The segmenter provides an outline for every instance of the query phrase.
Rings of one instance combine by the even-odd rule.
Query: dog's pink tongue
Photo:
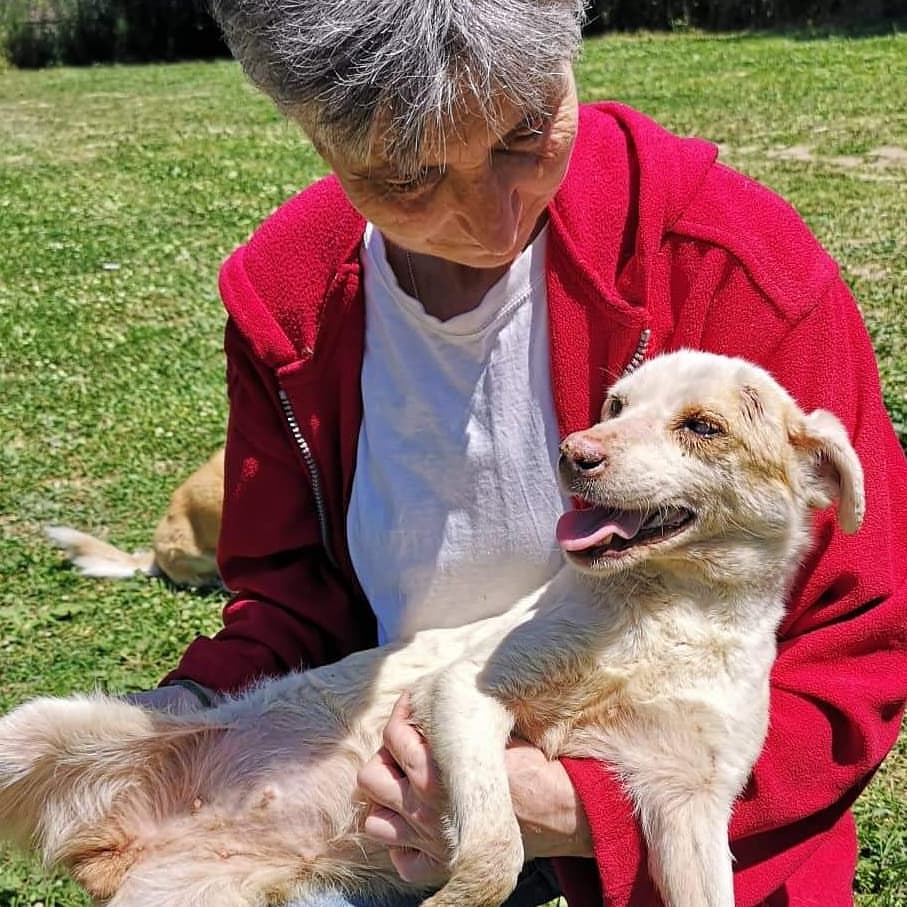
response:
[[[572,552],[583,550],[606,543],[615,534],[625,539],[631,538],[637,534],[643,522],[643,513],[601,508],[593,508],[585,510],[574,510],[564,513],[559,519],[556,530],[556,536],[559,543],[565,551]]]

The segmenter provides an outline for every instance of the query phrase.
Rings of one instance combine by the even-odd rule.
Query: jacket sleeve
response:
[[[850,433],[865,471],[867,510],[862,530],[849,538],[837,530],[830,511],[816,517],[816,542],[792,592],[788,612],[779,634],[779,652],[771,677],[770,729],[765,746],[733,815],[730,831],[738,905],[758,905],[794,877],[815,879],[807,884],[818,902],[832,907],[853,901],[849,891],[855,855],[852,824],[847,810],[897,739],[907,688],[907,463],[883,406],[873,350],[854,300],[839,278],[823,300],[763,352],[762,362],[808,411],[820,407],[835,411]],[[647,874],[645,845],[630,804],[609,767],[589,760],[563,760],[587,812],[593,835],[598,879],[606,905],[653,905],[659,902]],[[837,892],[830,876],[821,881],[818,864],[837,867]],[[570,877],[579,878],[573,867],[561,872],[572,905]],[[595,903],[579,891],[574,903]]]
[[[333,661],[356,649],[374,644],[374,619],[365,602],[330,563],[323,548],[309,477],[279,409],[273,373],[255,357],[231,320],[226,331],[227,378],[230,409],[226,441],[224,510],[218,553],[219,568],[226,587],[234,592],[223,612],[223,629],[211,638],[199,637],[188,647],[176,670],[167,675],[163,683],[184,677],[216,690],[235,691],[261,677]]]

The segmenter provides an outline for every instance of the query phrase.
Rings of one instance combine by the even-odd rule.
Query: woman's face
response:
[[[391,162],[376,154],[369,160],[359,163],[332,152],[325,155],[352,204],[393,243],[415,253],[427,254],[474,268],[492,268],[510,264],[531,239],[538,221],[565,174],[576,133],[578,113],[575,81],[568,69],[561,93],[550,101],[551,116],[537,122],[528,122],[516,107],[509,111],[510,131],[501,139],[490,133],[484,120],[469,117],[447,133],[444,159],[426,159],[416,179],[403,180]]]

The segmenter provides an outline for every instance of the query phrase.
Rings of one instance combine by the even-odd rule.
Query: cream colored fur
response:
[[[101,695],[28,702],[0,721],[0,832],[35,849],[113,907],[262,907],[329,887],[380,894],[408,887],[394,874],[384,851],[360,834],[366,806],[356,788],[356,771],[380,744],[380,732],[399,693],[411,689],[414,713],[428,738],[449,796],[450,882],[425,902],[432,907],[497,905],[510,893],[523,860],[519,829],[512,812],[503,756],[508,735],[524,736],[553,758],[567,754],[604,759],[616,768],[638,810],[650,853],[650,871],[669,907],[731,907],[733,900],[726,822],[762,745],[768,720],[768,678],[786,591],[810,541],[811,511],[837,500],[840,523],[855,532],[863,512],[862,471],[840,423],[826,412],[806,416],[764,371],[742,361],[686,351],[654,360],[613,386],[601,423],[564,441],[560,477],[566,489],[594,504],[693,519],[622,550],[599,546],[567,556],[570,563],[545,587],[505,614],[460,628],[421,632],[407,642],[350,656],[337,664],[275,680],[212,710],[180,717],[155,714]]]
[[[65,526],[48,526],[46,532],[51,541],[63,549],[68,559],[85,575],[93,577],[126,578],[142,573],[152,576],[166,575],[174,584],[195,587],[208,587],[220,584],[216,561],[216,548],[220,530],[224,479],[224,452],[221,448],[175,490],[165,514],[156,527],[151,551],[141,551],[130,554],[86,533]]]

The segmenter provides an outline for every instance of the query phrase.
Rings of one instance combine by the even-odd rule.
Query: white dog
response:
[[[385,851],[360,833],[366,805],[356,787],[357,769],[376,751],[393,703],[404,690],[412,691],[412,710],[428,740],[449,797],[450,881],[425,902],[432,907],[499,904],[511,892],[523,861],[520,833],[509,798],[503,751],[510,734],[530,740],[552,758],[565,754],[603,759],[616,768],[636,806],[649,847],[651,875],[670,907],[732,907],[733,895],[726,823],[762,745],[768,720],[768,680],[786,592],[810,540],[811,512],[836,500],[844,531],[856,532],[863,513],[862,469],[839,422],[824,410],[805,415],[767,373],[743,361],[686,351],[653,360],[615,384],[605,403],[600,423],[563,441],[560,471],[563,487],[589,506],[564,515],[557,530],[568,564],[547,586],[505,614],[466,627],[422,632],[407,642],[350,656],[337,664],[278,679],[209,711],[175,718],[100,696],[32,701],[0,720],[0,832],[35,848],[112,907],[263,907],[330,887],[379,894],[408,887],[393,872]]]

